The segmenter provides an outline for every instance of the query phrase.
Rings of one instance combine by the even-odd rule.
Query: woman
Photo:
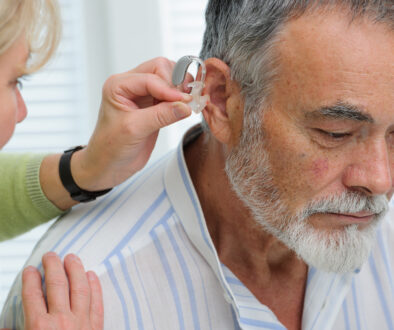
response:
[[[171,87],[171,74],[174,63],[160,58],[146,63],[126,73],[113,76],[107,80],[104,86],[100,111],[96,128],[87,146],[68,154],[69,175],[73,178],[73,188],[90,200],[124,181],[145,165],[152,151],[160,128],[190,115],[191,109],[183,103],[191,100],[190,96],[182,93]],[[1,0],[0,8],[0,148],[9,140],[17,123],[22,121],[27,115],[26,107],[19,90],[20,79],[26,74],[34,72],[40,68],[49,60],[57,46],[60,34],[58,6],[55,0]],[[64,183],[64,174],[59,166],[60,159],[65,160],[64,155],[9,155],[0,153],[0,239],[12,237],[60,214],[77,203],[81,198],[70,195],[70,187]],[[33,329],[52,327],[65,328],[98,328],[102,327],[102,305],[98,277],[91,272],[86,274],[80,261],[75,255],[65,257],[64,266],[56,255],[49,253],[43,257],[43,264],[46,275],[48,309],[42,295],[40,272],[32,267],[25,268],[23,276],[24,287],[23,292],[26,328]]]

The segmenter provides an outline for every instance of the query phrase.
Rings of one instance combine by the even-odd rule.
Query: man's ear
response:
[[[210,58],[205,61],[206,69],[205,88],[204,86],[203,95],[210,95],[210,100],[203,112],[204,118],[208,125],[213,136],[223,144],[232,145],[236,144],[242,128],[243,110],[243,101],[241,97],[239,85],[231,79],[230,69],[228,65],[222,61],[216,58]]]

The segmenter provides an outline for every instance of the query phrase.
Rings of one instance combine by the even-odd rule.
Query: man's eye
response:
[[[318,132],[326,137],[336,140],[340,140],[345,138],[351,136],[351,133],[343,132],[331,132],[319,129],[317,129]]]

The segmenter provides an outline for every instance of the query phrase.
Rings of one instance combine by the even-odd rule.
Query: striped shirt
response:
[[[235,275],[220,261],[207,229],[201,207],[186,166],[181,143],[177,149],[133,178],[115,189],[100,201],[79,206],[54,224],[37,245],[27,263],[41,268],[41,256],[48,250],[56,251],[62,257],[71,252],[79,255],[87,269],[92,269],[99,275],[103,289],[105,314],[105,329],[285,329],[271,310],[259,302]],[[302,329],[394,329],[394,214],[392,206],[378,233],[378,239],[370,257],[359,272],[342,275],[323,272],[313,268],[309,268],[302,320]],[[19,274],[11,290],[0,319],[0,327],[23,329],[23,320],[21,301],[21,279]]]

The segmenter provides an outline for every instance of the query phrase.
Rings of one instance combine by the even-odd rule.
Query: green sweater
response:
[[[0,241],[13,237],[29,230],[36,226],[41,224],[64,213],[47,199],[42,191],[39,180],[39,171],[41,163],[45,155],[25,154],[13,154],[0,152]]]

